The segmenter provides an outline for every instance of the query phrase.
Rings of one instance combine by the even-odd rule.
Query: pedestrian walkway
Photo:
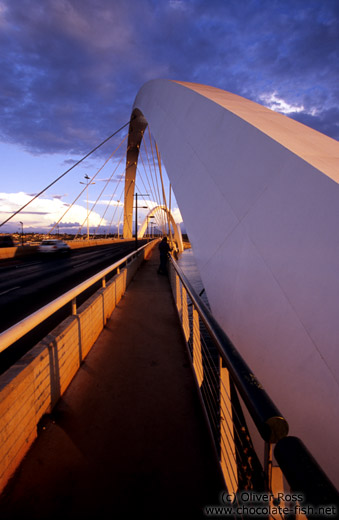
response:
[[[178,318],[167,277],[157,274],[158,259],[156,252],[141,266],[120,303],[74,379],[52,414],[44,419],[40,426],[40,433],[0,500],[0,519],[115,519],[137,514],[149,518],[202,518],[204,505],[217,504],[222,482],[202,412]]]

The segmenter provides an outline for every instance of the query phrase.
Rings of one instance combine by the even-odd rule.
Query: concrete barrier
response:
[[[37,253],[38,244],[31,245],[17,246],[5,248],[0,248],[0,260],[32,255],[33,254]],[[64,241],[69,245],[72,250],[75,249],[85,248],[123,242],[127,242],[123,239],[92,239],[88,241],[86,240],[76,240]]]
[[[37,247],[38,246],[13,246],[15,247],[1,248],[0,249],[0,260],[4,259],[8,259],[16,257],[28,256],[32,254],[36,253]]]
[[[144,259],[148,257],[155,244],[151,243],[133,260],[107,283],[106,287],[100,289],[78,308],[77,314],[66,319],[8,370],[0,376],[0,492],[2,491],[37,436],[37,426],[43,415],[50,413],[59,399],[65,391],[101,332],[115,307],[122,297],[134,275]]]
[[[125,241],[122,239],[118,239],[114,238],[116,239],[91,239],[87,241],[88,240],[75,240],[65,241],[70,247],[72,249],[91,247],[100,245],[104,245],[123,242]]]

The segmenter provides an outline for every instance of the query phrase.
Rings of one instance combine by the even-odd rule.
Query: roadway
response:
[[[45,254],[44,256],[35,255],[19,259],[0,261],[0,332],[5,330],[43,306],[96,273],[130,253],[135,249],[135,241],[131,240],[107,245],[72,250],[69,255],[61,255],[57,257]],[[70,304],[69,304],[25,337],[20,340],[13,346],[0,353],[0,374],[5,370],[22,355],[41,339],[70,313]],[[86,292],[85,296],[78,297],[78,305],[87,298],[99,287],[100,283]],[[138,247],[144,244],[146,240],[138,240]]]

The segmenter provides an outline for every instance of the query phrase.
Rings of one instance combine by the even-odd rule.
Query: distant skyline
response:
[[[132,106],[139,88],[150,79],[163,78],[207,84],[235,93],[283,113],[335,139],[339,140],[339,90],[338,85],[339,1],[332,0],[43,0],[0,0],[1,75],[0,80],[0,152],[1,156],[0,217],[1,221],[85,154],[129,120]],[[123,133],[101,151],[74,170],[29,207],[29,211],[0,228],[0,232],[20,231],[20,220],[27,230],[50,227],[80,192],[80,183],[86,173],[91,177],[123,136]],[[80,223],[86,215],[86,197],[82,196],[66,218],[66,227]],[[93,214],[93,226],[102,219],[102,210],[98,207]],[[108,164],[112,170],[127,148],[122,147],[116,158]],[[102,182],[90,188],[90,199],[94,200]],[[178,222],[181,215],[173,200]],[[123,174],[123,160],[116,175]]]

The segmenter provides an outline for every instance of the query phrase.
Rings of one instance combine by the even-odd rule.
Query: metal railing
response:
[[[102,287],[105,287],[106,281],[106,276],[116,270],[118,270],[126,265],[139,255],[141,251],[148,247],[150,243],[148,243],[107,267],[54,300],[36,311],[0,334],[0,352],[3,351],[36,327],[53,314],[66,305],[72,302],[71,313],[76,315],[76,298],[82,293],[96,283],[102,281]]]
[[[308,513],[307,517],[314,518],[318,518],[321,516],[315,512],[320,512],[320,508],[324,508],[324,513],[323,517],[334,518],[338,518],[339,494],[327,476],[317,462],[309,452],[304,444],[299,438],[292,436],[288,436],[277,443],[274,450],[275,456],[292,491],[296,493],[302,491],[303,499],[305,503],[304,507]],[[336,510],[332,509],[336,506]]]
[[[268,512],[262,518],[285,517],[281,512],[284,505],[283,497],[278,504],[276,497],[287,495],[283,476],[285,465],[281,463],[284,444],[288,437],[288,424],[253,373],[211,313],[208,307],[198,295],[193,287],[174,259],[170,258],[170,279],[174,298],[182,326],[205,413],[217,453],[227,490],[226,499],[222,502],[235,508],[243,505],[241,491],[248,490],[265,493],[268,500]],[[305,478],[303,487],[302,479],[297,481],[300,486],[298,491],[307,495],[307,479]],[[304,446],[303,459],[310,461],[312,457]],[[241,506],[234,517],[244,519],[248,515],[239,513]],[[297,466],[300,461],[291,459],[289,464]],[[323,482],[327,482],[319,469],[319,479]],[[328,493],[333,496],[333,487],[329,483]],[[277,516],[271,513],[274,507],[278,507]],[[277,442],[276,451],[274,460],[273,447]]]

